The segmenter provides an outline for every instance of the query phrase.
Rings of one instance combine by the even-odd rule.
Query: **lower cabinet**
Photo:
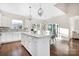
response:
[[[19,35],[22,35],[18,32],[2,32],[1,35],[0,42],[3,43],[11,42],[21,40],[21,36]]]
[[[22,35],[21,39],[22,37],[21,41],[22,45],[26,48],[26,51],[27,49],[29,53],[33,56],[50,56],[50,44],[49,43],[50,37],[37,37],[30,35],[22,33],[21,37]]]
[[[28,36],[22,35],[22,41],[21,42],[26,49],[28,50],[31,55],[35,56],[36,55],[35,50],[36,52],[36,41],[32,38],[34,37],[30,37]]]

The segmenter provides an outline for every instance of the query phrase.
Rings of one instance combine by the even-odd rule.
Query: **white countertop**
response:
[[[44,37],[51,36],[51,34],[36,34],[38,33],[35,34],[31,32],[22,32],[22,34],[23,34],[34,37],[41,38],[39,37]]]

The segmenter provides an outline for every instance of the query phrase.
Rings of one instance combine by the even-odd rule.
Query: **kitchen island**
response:
[[[29,53],[33,56],[50,56],[50,39],[51,35],[47,34],[41,34],[27,33],[25,32],[21,34],[22,38],[21,36],[21,41],[22,45],[26,48],[26,51],[27,49]]]

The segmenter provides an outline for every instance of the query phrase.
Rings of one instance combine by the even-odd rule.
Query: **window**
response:
[[[68,37],[69,35],[69,29],[65,28],[59,28],[59,34],[61,34],[61,36]]]
[[[52,32],[53,34],[57,34],[58,32],[58,24],[48,24],[48,30]]]
[[[12,19],[12,29],[22,29],[23,21],[22,20],[18,20],[14,19],[13,21]]]
[[[52,31],[52,24],[48,24],[48,30],[51,31]]]

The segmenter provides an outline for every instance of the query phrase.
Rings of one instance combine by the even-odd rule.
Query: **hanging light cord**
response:
[[[41,7],[41,2],[40,4],[40,9]]]

